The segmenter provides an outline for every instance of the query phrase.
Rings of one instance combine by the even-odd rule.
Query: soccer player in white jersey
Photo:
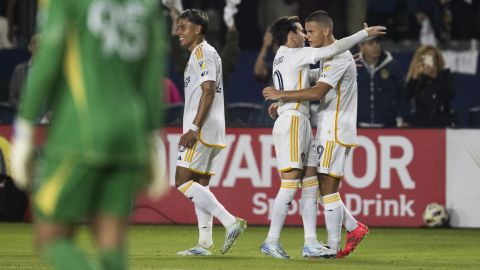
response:
[[[270,229],[267,238],[260,248],[263,253],[278,258],[289,258],[279,241],[281,230],[288,211],[289,206],[303,177],[302,189],[301,210],[305,231],[305,244],[301,254],[306,257],[336,257],[336,251],[327,249],[316,241],[316,196],[318,188],[318,181],[316,175],[316,156],[309,119],[309,106],[308,101],[289,100],[279,103],[278,112],[279,116],[275,123],[273,131],[273,137],[279,169],[281,173],[281,186],[273,205]],[[281,45],[276,54],[273,65],[273,80],[276,88],[282,91],[286,89],[299,90],[309,86],[308,75],[310,69],[309,65],[347,50],[369,35],[363,30],[328,47],[322,48],[304,48],[305,36],[304,31],[297,17],[283,17],[276,20],[272,25],[272,34],[276,43]],[[315,167],[312,173],[303,174],[306,166]]]
[[[317,168],[325,214],[325,219],[328,235],[328,246],[338,251],[337,257],[344,257],[353,251],[368,232],[368,227],[355,220],[343,203],[338,192],[340,180],[343,175],[345,161],[352,148],[356,145],[357,84],[356,79],[356,66],[351,53],[347,51],[325,60],[321,61],[321,74],[315,87],[297,91],[285,90],[280,92],[272,87],[268,87],[263,90],[264,97],[268,100],[279,100],[283,102],[316,100],[320,99],[320,105],[318,109],[316,144],[318,158]],[[325,11],[316,11],[309,15],[306,20],[307,39],[312,47],[323,47],[338,43],[333,36],[333,22],[330,16]],[[348,233],[346,246],[342,251],[340,247],[342,223],[344,223]],[[370,36],[384,34],[384,27],[372,27],[368,28],[365,24],[365,29]]]
[[[217,218],[226,229],[225,241],[221,253],[227,252],[231,247],[236,239],[246,229],[246,223],[243,219],[237,218],[228,212],[208,188],[210,177],[215,174],[213,168],[221,150],[225,147],[225,125],[224,100],[221,58],[216,51],[204,38],[208,28],[208,15],[203,11],[194,9],[184,10],[178,19],[178,28],[177,32],[181,46],[192,52],[186,67],[184,75],[185,106],[183,121],[183,134],[180,139],[175,179],[177,189],[194,203],[199,227],[199,242],[195,247],[177,253],[177,255],[207,256],[212,254],[213,243],[212,236],[212,224],[213,216]]]

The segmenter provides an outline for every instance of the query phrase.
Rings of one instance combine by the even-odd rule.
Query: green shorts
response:
[[[42,161],[39,181],[34,189],[33,200],[36,220],[68,224],[84,220],[98,214],[103,214],[121,217],[128,217],[132,209],[136,192],[144,181],[146,173],[145,167],[105,166],[94,166],[79,162],[70,157],[56,158],[49,158],[45,157]]]

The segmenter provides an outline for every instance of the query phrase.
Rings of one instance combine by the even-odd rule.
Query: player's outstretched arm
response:
[[[318,82],[314,87],[303,89],[305,90],[289,91],[290,90],[282,91],[277,91],[274,87],[270,86],[263,89],[263,95],[266,100],[270,100],[293,101],[309,101],[318,100],[324,96],[332,87],[328,83]]]
[[[328,46],[316,49],[315,58],[316,61],[319,61],[323,59],[333,57],[333,56],[344,52],[348,50],[359,42],[366,38],[371,36],[384,35],[386,34],[386,28],[383,26],[376,26],[370,27],[364,22],[364,29],[359,31],[352,35],[341,39],[335,42]]]

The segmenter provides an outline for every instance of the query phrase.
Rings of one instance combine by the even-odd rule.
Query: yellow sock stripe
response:
[[[325,203],[330,203],[335,202],[341,200],[340,195],[333,195],[335,196],[327,197],[328,198],[323,197],[324,204]]]
[[[35,201],[40,211],[47,215],[51,215],[55,210],[58,201],[58,197],[61,190],[65,182],[71,174],[73,167],[71,161],[68,159],[64,159],[59,166],[54,174],[42,185],[38,191],[35,196]]]
[[[184,188],[178,189],[183,193],[184,193],[193,185],[194,181],[193,180],[189,180],[191,181],[187,182],[188,184],[183,187]]]
[[[304,181],[302,184],[302,187],[308,187],[315,186],[319,184],[318,180],[312,180],[308,181]]]
[[[282,181],[281,188],[298,188],[298,183],[283,183]]]

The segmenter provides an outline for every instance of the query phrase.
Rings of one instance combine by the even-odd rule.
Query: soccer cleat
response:
[[[220,252],[223,254],[227,252],[232,246],[237,238],[237,237],[243,233],[247,226],[247,225],[246,221],[240,218],[237,218],[235,224],[226,229],[225,239],[223,247]]]
[[[284,251],[283,247],[280,243],[276,244],[269,244],[265,242],[261,245],[260,250],[263,254],[271,256],[278,259],[290,259],[290,256]]]
[[[369,232],[369,230],[367,226],[359,222],[357,222],[358,226],[352,231],[347,233],[347,239],[345,247],[342,252],[344,256],[346,256],[350,254],[360,243],[363,239]]]
[[[325,246],[320,243],[315,243],[317,244],[308,245],[304,245],[303,249],[302,250],[302,256],[308,258],[335,258],[337,255],[337,251],[331,249],[326,246]]]
[[[176,255],[183,256],[208,256],[212,255],[213,245],[209,248],[205,248],[199,245],[196,246],[187,250],[177,252]]]

